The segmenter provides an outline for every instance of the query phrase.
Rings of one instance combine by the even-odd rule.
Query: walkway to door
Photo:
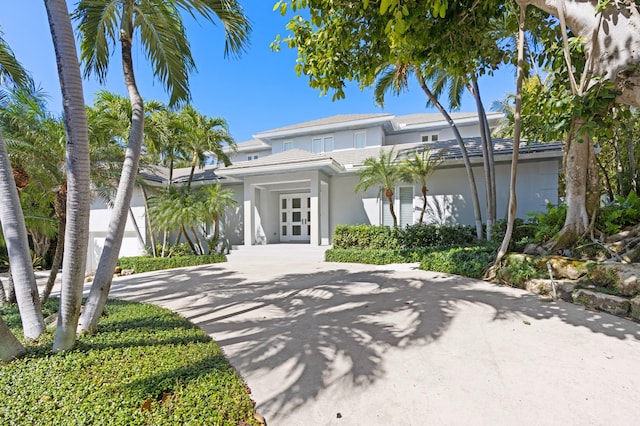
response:
[[[545,303],[526,292],[459,277],[411,269],[322,262],[323,248],[302,244],[277,244],[239,248],[231,252],[228,263],[129,276],[114,280],[111,297],[153,303],[173,309],[201,327],[217,341],[251,388],[258,409],[273,426],[317,425],[428,425],[475,424],[479,425],[606,424],[636,424],[640,414],[640,324],[563,302]]]

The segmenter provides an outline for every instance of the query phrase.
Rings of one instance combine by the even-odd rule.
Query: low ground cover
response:
[[[0,424],[13,425],[78,425],[82,424],[171,425],[181,424],[198,425],[257,425],[248,389],[214,341],[187,320],[170,311],[153,306],[119,301],[109,301],[97,335],[80,335],[75,349],[65,353],[53,355],[49,352],[54,335],[51,330],[37,341],[26,343],[28,351],[22,358],[0,365],[0,393],[4,397],[0,406]],[[1,307],[0,313],[16,335],[21,335],[19,315],[14,307]],[[44,306],[45,315],[51,314],[57,306],[57,300],[52,300]]]

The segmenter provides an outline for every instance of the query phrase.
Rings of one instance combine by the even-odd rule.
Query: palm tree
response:
[[[73,30],[66,2],[62,0],[45,0],[46,8],[56,56],[63,100],[65,129],[67,136],[66,165],[68,190],[66,207],[67,217],[63,265],[64,274],[62,280],[60,303],[56,334],[53,347],[54,351],[70,350],[75,343],[76,330],[80,313],[88,243],[89,221],[89,213],[91,200],[90,185],[90,158],[87,120],[80,71]]]
[[[230,165],[230,161],[227,154],[223,149],[223,142],[235,150],[236,145],[231,135],[229,134],[226,121],[220,117],[212,118],[208,117],[197,112],[192,105],[186,105],[178,115],[178,119],[182,126],[183,131],[182,146],[185,152],[190,153],[190,163],[191,169],[187,185],[190,188],[192,181],[196,166],[203,166],[207,157],[205,153],[212,152],[221,161],[226,165]]]
[[[26,351],[23,345],[19,341],[12,333],[2,318],[0,318],[0,360],[4,362],[12,361],[11,360],[24,354]]]
[[[437,108],[451,127],[461,152],[465,166],[470,187],[475,219],[477,237],[480,241],[483,237],[482,217],[476,182],[469,157],[462,137],[455,123],[450,115],[439,101],[435,93],[427,84],[425,78],[425,74],[421,68],[412,64],[401,63],[390,65],[388,70],[379,79],[374,90],[376,102],[383,106],[385,92],[390,89],[397,94],[407,87],[407,81],[409,74],[413,73],[416,77],[421,88],[426,95],[429,102]]]
[[[23,325],[24,338],[35,339],[45,331],[45,326],[38,295],[29,247],[27,233],[23,214],[4,138],[0,131],[0,206],[0,220],[8,254],[15,291]],[[26,87],[32,84],[26,72],[15,58],[12,52],[0,34],[0,79],[8,84]],[[14,353],[18,349],[14,344],[3,349],[8,354]]]
[[[131,124],[121,177],[103,250],[91,290],[80,321],[79,330],[94,332],[106,302],[124,233],[127,214],[134,187],[143,140],[144,116],[144,105],[135,80],[132,55],[133,35],[137,31],[143,48],[153,67],[155,77],[168,89],[171,106],[190,99],[188,76],[195,67],[180,13],[181,9],[193,16],[198,15],[213,23],[216,16],[223,24],[226,36],[226,53],[239,53],[246,43],[250,26],[239,4],[234,0],[150,0],[142,2],[131,0],[84,0],[79,3],[75,17],[78,22],[81,36],[81,58],[85,65],[85,74],[95,74],[101,82],[105,82],[110,56],[110,48],[116,41],[120,42],[124,78],[132,107]]]
[[[229,189],[222,189],[220,183],[212,186],[207,186],[201,187],[200,191],[202,200],[202,216],[203,222],[207,222],[210,218],[212,220],[213,234],[209,242],[210,246],[210,251],[217,246],[219,239],[220,224],[224,219],[224,215],[227,209],[235,207],[238,203],[233,197],[233,191]]]
[[[400,173],[401,179],[407,182],[411,182],[416,183],[421,186],[421,191],[423,198],[423,203],[418,224],[422,224],[427,205],[427,180],[437,167],[442,161],[444,152],[439,152],[438,155],[432,156],[429,148],[419,153],[415,152],[402,162],[400,166]]]
[[[387,152],[381,150],[377,159],[372,157],[366,159],[363,164],[363,168],[359,174],[359,181],[355,188],[356,192],[360,190],[365,191],[373,186],[380,185],[380,195],[384,194],[388,202],[389,210],[393,220],[393,226],[397,228],[397,218],[394,208],[394,192],[396,184],[400,178],[400,171],[399,167],[395,162],[395,157],[393,149]]]

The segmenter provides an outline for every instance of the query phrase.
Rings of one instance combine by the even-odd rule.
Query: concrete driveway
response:
[[[563,302],[542,302],[532,294],[475,280],[412,269],[405,265],[396,268],[322,262],[323,249],[304,245],[271,245],[233,250],[228,263],[130,276],[114,280],[111,297],[157,304],[182,314],[210,334],[219,344],[251,388],[258,409],[272,426],[340,425],[638,425],[640,413],[640,324]]]

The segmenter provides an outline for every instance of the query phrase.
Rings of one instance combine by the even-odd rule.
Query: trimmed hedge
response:
[[[132,269],[136,273],[150,272],[151,271],[199,265],[225,262],[227,257],[223,254],[208,254],[210,255],[194,256],[162,257],[155,258],[146,256],[125,257],[118,259],[118,266],[122,269]]]
[[[353,248],[362,249],[395,249],[400,248],[398,237],[398,230],[387,226],[361,225],[339,225],[335,227],[333,238],[333,247],[337,249],[349,249]]]
[[[420,269],[460,275],[472,278],[482,278],[484,272],[495,258],[498,246],[491,244],[459,247],[439,247],[416,249],[397,249],[393,250],[375,249],[330,249],[325,252],[325,260],[332,262],[359,263],[381,265],[395,263],[409,263],[420,262]]]
[[[411,249],[440,246],[470,245],[476,240],[475,228],[461,225],[443,226],[418,224],[407,226],[403,228],[394,228],[386,226],[364,225],[337,225],[334,231],[333,242],[334,249],[383,249],[387,250],[402,249]]]
[[[3,397],[0,413],[0,425],[150,425],[174,425],[178,424],[201,425],[258,425],[253,417],[254,409],[247,388],[235,370],[225,358],[220,348],[201,330],[182,317],[167,310],[153,306],[119,301],[109,301],[106,306],[106,316],[101,320],[98,334],[79,336],[76,347],[67,352],[51,356],[50,350],[55,331],[50,330],[35,343],[27,343],[27,355],[9,363],[0,365],[0,393]],[[13,320],[16,335],[22,334]]]
[[[325,260],[329,262],[358,263],[382,265],[396,263],[407,263],[420,262],[422,258],[430,250],[426,249],[416,249],[412,250],[406,249],[394,249],[390,250],[382,249],[335,249],[330,249],[325,252]]]

